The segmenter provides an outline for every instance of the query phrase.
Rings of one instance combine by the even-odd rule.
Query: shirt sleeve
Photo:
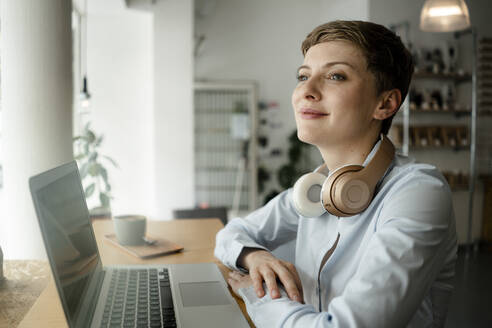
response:
[[[315,327],[336,327],[331,323],[332,317],[328,312],[317,312],[312,305],[303,304],[290,300],[283,288],[279,288],[282,297],[277,299],[272,299],[267,289],[265,289],[266,294],[263,298],[258,298],[252,285],[251,287],[239,289],[238,293],[244,301],[246,306],[247,312],[257,328],[269,327],[300,327],[304,328]]]
[[[293,207],[291,199],[293,190],[289,189],[278,195],[264,206],[253,212],[244,218],[236,218],[232,220],[217,234],[216,239],[215,256],[227,266],[234,269],[238,269],[236,262],[243,248],[248,247],[272,250],[296,237],[299,217]]]
[[[376,231],[372,236],[353,276],[347,284],[342,294],[332,299],[326,312],[319,312],[312,306],[295,302],[284,296],[273,301],[268,295],[260,299],[256,297],[253,289],[242,289],[240,293],[244,300],[249,314],[258,328],[265,327],[405,327],[415,314],[439,272],[449,258],[456,256],[456,236],[450,191],[446,183],[435,177],[417,176],[390,190],[378,218]],[[348,253],[339,256],[350,256]]]

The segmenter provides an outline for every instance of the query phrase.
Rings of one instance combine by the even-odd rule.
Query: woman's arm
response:
[[[252,213],[243,219],[238,218],[232,220],[217,234],[216,241],[215,255],[227,266],[234,269],[242,269],[250,272],[256,287],[256,291],[259,297],[264,296],[263,281],[265,281],[268,289],[271,290],[274,298],[281,297],[277,285],[277,278],[283,283],[290,297],[297,300],[302,301],[302,290],[299,277],[293,264],[276,258],[269,251],[295,238],[297,233],[297,227],[299,218],[292,206],[291,199],[291,190],[287,190],[271,200],[268,204]]]

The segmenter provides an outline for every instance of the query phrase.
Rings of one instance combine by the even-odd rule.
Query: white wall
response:
[[[193,69],[192,50],[193,4],[192,0],[182,1],[174,0],[158,1],[145,11],[127,8],[123,0],[110,0],[104,1],[90,0],[88,8],[88,68],[89,88],[92,95],[91,109],[93,125],[97,132],[104,133],[105,139],[101,152],[115,159],[121,168],[115,169],[108,164],[114,199],[112,203],[113,213],[142,213],[153,219],[169,219],[173,208],[193,206]]]
[[[155,91],[154,96],[154,129],[155,177],[156,217],[160,219],[170,219],[172,209],[190,207],[194,206],[193,180],[194,171],[193,142],[194,138],[193,111],[193,66],[192,47],[193,25],[193,0],[166,0],[157,2],[154,11],[154,80]]]
[[[331,1],[321,0],[270,0],[266,1],[256,0],[243,1],[239,0],[219,0],[215,1],[197,1],[197,15],[194,35],[202,35],[206,38],[195,62],[195,79],[258,80],[260,100],[277,102],[279,107],[268,114],[271,120],[278,120],[279,129],[268,129],[269,148],[280,148],[284,150],[284,157],[263,157],[262,164],[272,172],[286,162],[287,136],[296,129],[291,104],[291,93],[296,83],[295,74],[297,67],[301,65],[303,59],[300,47],[303,40],[312,29],[320,24],[337,19],[368,19],[368,0]],[[271,179],[266,190],[279,187]],[[205,14],[199,14],[202,7]]]
[[[113,213],[140,213],[151,217],[155,214],[154,199],[154,146],[153,135],[154,131],[153,98],[153,15],[145,12],[126,9],[122,0],[88,0],[88,16],[87,57],[89,90],[92,95],[90,119],[96,132],[104,134],[105,138],[100,152],[111,157],[119,164],[119,169],[113,168],[111,164],[107,163],[114,199],[112,203]]]

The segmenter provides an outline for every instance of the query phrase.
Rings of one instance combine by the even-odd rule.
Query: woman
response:
[[[381,25],[358,21],[334,21],[315,28],[302,43],[304,61],[298,70],[298,82],[292,97],[299,139],[318,148],[324,161],[324,167],[317,170],[326,182],[316,182],[306,188],[299,180],[293,189],[286,190],[266,205],[242,219],[234,219],[218,234],[215,254],[225,265],[237,270],[230,274],[229,283],[234,291],[243,298],[253,322],[259,327],[443,327],[451,291],[456,255],[456,234],[450,189],[442,176],[434,166],[416,163],[409,158],[387,152],[389,160],[381,168],[377,176],[370,174],[375,186],[363,208],[352,212],[341,209],[330,211],[330,201],[326,201],[326,184],[348,165],[360,165],[367,169],[382,156],[380,149],[394,149],[385,137],[395,115],[407,93],[413,71],[411,56],[398,37]],[[296,265],[275,258],[269,251],[292,239],[296,239]],[[312,204],[303,205],[302,193],[312,193],[314,185],[323,185],[321,211],[313,215]]]

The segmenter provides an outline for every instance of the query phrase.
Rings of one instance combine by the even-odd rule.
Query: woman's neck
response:
[[[352,141],[347,141],[343,143],[339,143],[330,145],[326,145],[318,148],[325,163],[329,171],[332,171],[344,165],[362,165],[365,160],[379,139],[379,135],[376,134]]]

